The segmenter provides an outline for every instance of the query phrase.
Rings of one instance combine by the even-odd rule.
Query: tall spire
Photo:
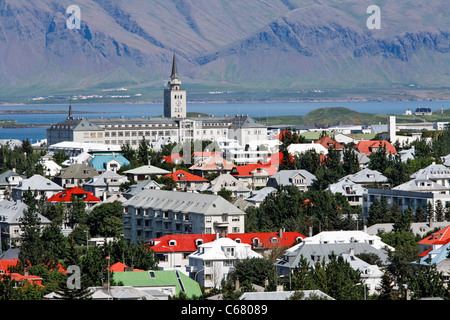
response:
[[[176,60],[175,53],[173,56],[173,60],[172,71],[171,78],[172,80],[177,79],[178,79],[177,69]]]
[[[71,100],[70,98],[69,101],[69,112],[68,119],[73,119],[72,111]]]

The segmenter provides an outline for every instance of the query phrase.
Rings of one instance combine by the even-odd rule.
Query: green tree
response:
[[[444,221],[445,213],[445,209],[443,205],[441,200],[437,200],[436,202],[435,211],[436,220],[437,222],[441,222]]]
[[[241,261],[236,265],[234,270],[229,276],[234,282],[237,278],[241,284],[247,282],[261,286],[265,286],[267,281],[269,285],[268,290],[274,289],[275,283],[275,271],[273,263],[271,261],[261,258],[248,258]]]
[[[144,136],[143,136],[139,144],[139,146],[137,152],[137,158],[138,162],[142,165],[147,165],[149,161],[149,150],[147,142]]]
[[[358,157],[354,149],[353,150],[353,145],[349,145],[348,147],[347,145],[343,151],[343,162],[342,166],[345,175],[353,174],[359,171],[359,164]]]
[[[410,269],[410,273],[407,274],[405,281],[408,286],[413,293],[413,298],[415,299],[433,297],[438,297],[446,299],[450,298],[448,287],[447,289],[444,277],[443,272],[438,272],[435,264],[429,265],[423,265],[413,264]]]
[[[47,259],[52,260],[61,260],[65,258],[66,254],[66,240],[63,234],[62,234],[60,225],[54,222],[50,224],[43,229],[41,238],[43,245],[43,249],[46,255]]]
[[[112,237],[119,237],[122,233],[122,213],[123,211],[121,203],[119,201],[115,201],[111,203],[104,203],[100,205],[95,207],[90,214],[87,220],[87,224],[89,228],[91,236]]]
[[[23,215],[20,219],[22,232],[20,239],[21,244],[20,247],[19,258],[26,268],[30,265],[34,265],[42,263],[45,259],[44,246],[41,236],[41,224],[37,209],[37,201],[30,199],[31,192],[26,192],[24,195],[24,200],[29,206],[23,211]]]

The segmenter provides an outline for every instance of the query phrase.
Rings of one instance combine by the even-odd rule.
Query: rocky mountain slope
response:
[[[172,54],[177,53],[180,75],[185,84],[201,87],[260,89],[364,88],[368,87],[385,88],[414,85],[433,88],[448,87],[450,76],[449,42],[450,24],[448,4],[444,0],[418,1],[378,1],[381,11],[381,30],[369,30],[366,25],[368,7],[373,1],[293,0],[132,0],[128,1],[98,0],[61,1],[51,0],[0,0],[0,97],[91,91],[117,86],[143,87],[161,89],[169,74]],[[81,29],[68,29],[66,9],[70,4],[79,6],[81,13]]]

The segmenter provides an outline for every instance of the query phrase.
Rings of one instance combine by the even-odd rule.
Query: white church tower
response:
[[[170,88],[164,90],[164,117],[173,118],[186,118],[186,90],[180,88],[181,83],[178,78],[176,60],[174,53],[173,60],[171,79],[168,83]]]

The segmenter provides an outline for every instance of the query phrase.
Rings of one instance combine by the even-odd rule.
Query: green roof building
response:
[[[189,298],[198,297],[202,295],[200,287],[198,283],[183,273],[176,270],[150,270],[148,271],[136,271],[114,272],[113,278],[116,283],[120,283],[124,286],[140,287],[138,289],[156,289],[173,296],[179,295],[180,293],[184,293]]]

